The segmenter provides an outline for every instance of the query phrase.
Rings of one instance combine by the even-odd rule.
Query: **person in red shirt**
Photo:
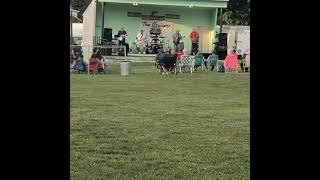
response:
[[[199,38],[199,34],[194,27],[193,30],[190,34],[190,38],[192,43],[191,51],[191,55],[194,55],[198,53],[198,48]]]

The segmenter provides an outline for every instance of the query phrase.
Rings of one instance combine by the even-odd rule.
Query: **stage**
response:
[[[108,39],[111,42],[122,26],[127,33],[126,42],[132,48],[139,31],[142,30],[145,34],[147,47],[155,44],[161,46],[165,49],[174,47],[172,37],[176,30],[180,30],[184,47],[191,53],[191,41],[189,36],[194,28],[199,34],[199,51],[203,53],[212,53],[215,34],[215,28],[217,20],[218,8],[226,8],[228,0],[214,0],[210,1],[206,0],[192,1],[185,0],[167,1],[161,1],[139,0],[139,2],[131,4],[136,1],[116,0],[92,0],[90,4],[83,15],[84,20],[83,23],[84,28],[83,37],[83,46],[95,46],[94,38]],[[153,37],[157,35],[160,37]]]
[[[134,62],[155,62],[156,54],[137,54],[129,53],[127,57],[126,56],[126,60]],[[115,55],[109,56],[103,56],[107,62],[108,64],[113,63],[118,63],[123,60],[125,60],[125,57],[123,56],[119,56],[114,53],[113,54]]]

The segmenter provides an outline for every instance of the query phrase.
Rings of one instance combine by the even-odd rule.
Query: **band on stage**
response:
[[[161,29],[153,28],[151,28],[150,30],[149,41],[146,34],[146,33],[143,29],[139,30],[135,38],[134,45],[135,47],[133,48],[137,53],[142,54],[156,54],[160,52],[161,51],[165,51],[171,49],[169,43],[169,39],[167,38],[171,38],[174,46],[174,50],[175,52],[179,52],[183,51],[184,47],[184,43],[183,39],[187,36],[182,35],[179,29],[178,29],[173,33],[171,37],[167,37],[161,36]],[[122,25],[116,36],[118,41],[119,45],[124,45],[126,48],[126,55],[128,55],[129,51],[129,45],[126,41],[126,37],[128,37],[129,33],[125,31],[124,25],[123,27]],[[194,55],[198,53],[199,34],[194,27],[193,29],[189,36],[190,39],[192,44],[191,49],[191,54]]]

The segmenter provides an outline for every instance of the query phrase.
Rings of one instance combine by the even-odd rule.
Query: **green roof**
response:
[[[133,4],[135,2],[142,5],[159,5],[163,6],[166,5],[171,6],[190,7],[190,6],[197,7],[217,8],[226,8],[229,0],[184,0],[98,0],[98,2],[117,3]]]

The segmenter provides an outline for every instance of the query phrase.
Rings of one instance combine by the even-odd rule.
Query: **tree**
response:
[[[223,9],[222,17],[224,26],[225,25],[243,25],[250,26],[250,1],[246,0],[229,0],[228,5],[229,6],[225,9]],[[220,13],[218,18],[220,19]]]
[[[72,8],[79,11],[78,16],[82,21],[83,19],[83,17],[82,16],[84,12],[92,0],[70,0],[70,4]]]

